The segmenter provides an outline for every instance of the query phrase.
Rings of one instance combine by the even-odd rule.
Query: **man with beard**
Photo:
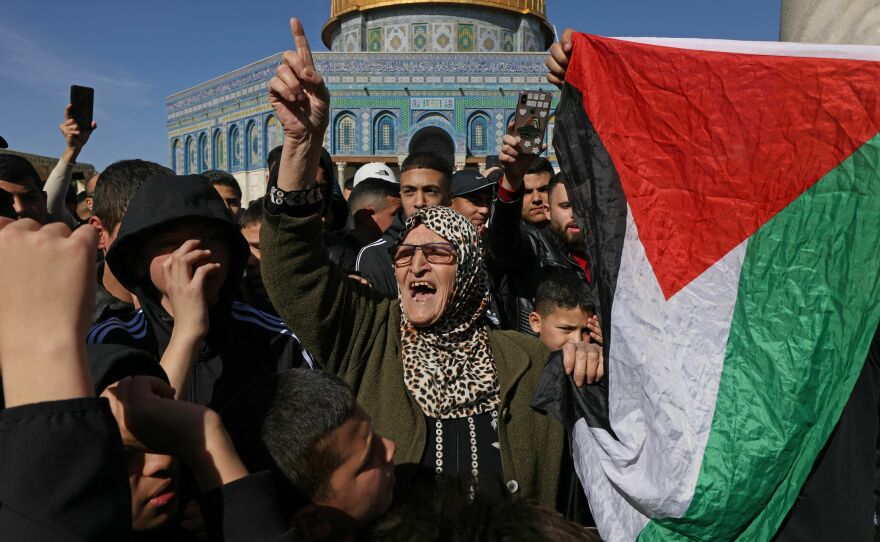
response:
[[[591,278],[581,231],[575,220],[565,185],[564,174],[557,174],[550,181],[547,188],[549,203],[549,227],[539,230],[526,231],[522,219],[524,200],[524,177],[529,174],[538,158],[533,154],[519,152],[516,138],[509,134],[504,136],[500,159],[504,167],[504,175],[499,184],[492,225],[488,233],[489,246],[493,260],[506,271],[510,280],[509,289],[516,302],[507,305],[507,320],[516,323],[513,328],[525,333],[534,334],[529,323],[529,315],[534,309],[534,298],[537,287],[542,278],[556,272],[574,272],[589,285]]]

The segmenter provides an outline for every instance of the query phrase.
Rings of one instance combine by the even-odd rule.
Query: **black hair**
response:
[[[354,186],[354,177],[350,177],[344,181],[344,188],[350,190],[352,190]]]
[[[239,199],[239,201],[242,197],[242,191],[238,182],[232,174],[221,170],[208,170],[200,174],[200,175],[204,177],[214,186],[224,186],[232,189]]]
[[[23,157],[15,154],[2,153],[0,156],[0,180],[23,186],[28,180],[32,180],[41,190],[44,183],[30,161]]]
[[[282,152],[282,145],[278,145],[270,151],[267,155],[267,166],[270,171],[275,164],[279,162]]]
[[[595,313],[595,309],[585,282],[576,273],[566,272],[559,272],[551,274],[542,280],[537,287],[534,306],[536,312],[542,316],[546,316],[558,308],[564,308],[569,309],[578,307],[586,313],[591,315]]]
[[[552,177],[548,184],[547,190],[547,194],[548,199],[550,198],[552,193],[557,185],[562,184],[568,190],[567,181],[564,174],[560,172]]]
[[[553,167],[551,162],[546,158],[542,157],[538,157],[526,171],[525,173],[526,175],[530,174],[545,173],[549,174],[552,177],[556,175],[556,173]]]
[[[11,193],[1,190],[0,191],[0,217],[15,219],[18,217],[14,207],[14,199]]]
[[[122,220],[134,195],[145,180],[153,176],[173,176],[174,172],[168,168],[157,163],[138,159],[128,159],[115,162],[109,166],[100,174],[93,193],[93,214],[101,220],[103,228],[107,231],[112,231]]]
[[[296,490],[311,501],[324,499],[332,495],[329,483],[331,475],[342,463],[342,452],[330,434],[352,417],[356,406],[354,394],[340,377],[319,370],[293,369],[263,379],[239,393],[223,412],[223,419],[241,459],[251,472],[268,469],[281,473]]]
[[[452,172],[452,167],[447,161],[437,154],[426,152],[416,152],[410,154],[403,162],[400,168],[401,174],[407,171],[415,169],[428,169],[437,171],[443,174],[447,182],[451,182]]]
[[[352,213],[378,200],[384,202],[385,197],[400,197],[400,188],[399,184],[379,179],[366,179],[353,188],[348,200],[348,206]]]
[[[245,211],[241,214],[240,221],[240,228],[242,229],[261,224],[264,214],[264,203],[262,198],[259,198],[251,202]]]
[[[514,498],[505,487],[497,487],[475,492],[471,498],[468,481],[452,478],[442,478],[438,483],[417,484],[406,500],[382,517],[372,529],[370,540],[377,542],[494,542],[530,541],[541,542],[591,542],[601,540],[594,532],[565,518],[555,510],[538,505],[532,501]]]

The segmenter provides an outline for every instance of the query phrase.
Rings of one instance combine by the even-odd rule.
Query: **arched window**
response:
[[[468,140],[470,153],[474,155],[481,154],[487,154],[490,148],[489,135],[489,124],[488,117],[483,114],[476,114],[471,119],[468,132],[469,136]]]
[[[238,170],[242,168],[244,155],[240,131],[237,126],[233,126],[230,130],[229,139],[230,157],[231,170]]]
[[[351,153],[356,150],[355,139],[355,131],[356,125],[354,116],[350,114],[343,114],[337,119],[335,138],[335,148],[337,154],[347,153]]]
[[[247,157],[248,155],[247,169],[250,170],[256,169],[260,167],[262,163],[262,156],[260,148],[260,142],[259,131],[255,123],[252,120],[248,125],[246,130],[247,138]]]
[[[283,134],[281,126],[274,115],[270,115],[266,120],[264,140],[266,143],[264,151],[264,160],[267,159],[269,153],[283,142]]]
[[[182,146],[179,139],[175,139],[172,143],[172,168],[175,174],[182,174],[183,158]]]
[[[186,141],[186,155],[185,174],[197,173],[197,153],[196,142],[192,137],[188,137]]]
[[[203,132],[199,137],[198,143],[199,163],[198,172],[203,172],[210,169],[210,150],[208,143],[207,135]]]
[[[396,142],[395,125],[394,119],[391,115],[385,114],[380,117],[376,123],[374,138],[374,154],[387,153],[395,153],[397,146]]]
[[[222,130],[216,130],[213,139],[213,168],[222,170],[226,170],[226,155],[225,138]]]

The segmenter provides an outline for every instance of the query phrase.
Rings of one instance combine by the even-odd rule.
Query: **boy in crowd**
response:
[[[276,315],[277,314],[269,299],[262,281],[260,269],[260,233],[264,210],[263,199],[258,199],[251,203],[242,215],[240,224],[241,232],[248,244],[250,252],[241,285],[241,290],[244,302],[260,310]]]
[[[451,207],[460,213],[472,223],[480,236],[484,237],[487,231],[490,212],[494,195],[494,186],[498,182],[484,176],[473,170],[462,170],[455,173],[451,180],[451,186],[452,198]]]
[[[46,195],[43,191],[43,183],[32,164],[26,158],[12,154],[0,154],[0,189],[12,195],[13,199],[13,205],[17,218],[30,218],[41,224],[46,224],[49,220]]]
[[[401,206],[400,189],[399,184],[374,178],[370,178],[362,181],[355,185],[348,200],[349,207],[353,218],[354,227],[345,233],[343,239],[359,250],[365,246],[378,240],[391,225]]]
[[[93,205],[93,214],[88,223],[99,232],[98,247],[102,252],[105,259],[109,248],[115,240],[124,215],[134,194],[147,178],[156,175],[173,175],[171,170],[156,163],[135,159],[118,161],[107,167],[98,178],[92,193]],[[97,269],[97,282],[96,301],[92,318],[93,324],[133,312],[137,301],[134,295],[123,286],[102,260]]]
[[[230,212],[235,223],[239,222],[242,209],[242,192],[240,186],[234,176],[224,171],[218,170],[209,170],[200,174],[207,179],[217,191],[223,200],[227,208]]]
[[[320,371],[293,370],[271,376],[251,386],[236,396],[222,414],[224,422],[242,459],[250,471],[271,470],[287,481],[286,512],[302,541],[346,540],[386,511],[392,502],[395,443],[374,433],[370,418],[357,403],[351,390],[340,378]]]
[[[223,201],[207,180],[200,176],[171,176],[148,178],[132,199],[115,240],[107,254],[107,263],[122,285],[137,296],[142,309],[122,317],[112,318],[93,326],[87,338],[89,344],[124,344],[145,350],[159,358],[178,397],[203,405],[218,407],[235,391],[262,376],[295,367],[313,366],[312,359],[282,321],[275,316],[234,300],[250,253],[237,225],[233,223]]]
[[[452,171],[450,166],[443,158],[431,153],[418,152],[409,155],[401,165],[400,188],[402,212],[397,215],[380,239],[364,247],[358,255],[355,270],[358,274],[367,279],[374,288],[388,296],[397,297],[397,285],[388,248],[395,244],[407,218],[423,207],[439,205],[451,206],[451,183]]]
[[[601,330],[586,286],[577,275],[570,273],[556,273],[543,280],[538,286],[535,298],[535,309],[529,316],[529,323],[532,330],[551,351],[561,350],[563,345],[569,341],[580,342],[595,342],[602,344]]]
[[[523,177],[523,199],[521,212],[524,231],[528,232],[532,228],[540,230],[547,226],[549,222],[549,208],[548,201],[549,183],[556,173],[550,161],[543,157],[538,157],[526,171]]]

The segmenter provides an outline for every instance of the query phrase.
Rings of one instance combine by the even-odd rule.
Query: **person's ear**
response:
[[[292,527],[294,527],[298,536],[298,540],[309,542],[322,540],[328,537],[332,530],[331,526],[319,508],[311,503],[296,511],[291,518]]]
[[[92,214],[88,221],[89,225],[97,230],[99,236],[98,243],[98,249],[104,251],[108,248],[106,245],[106,236],[104,228],[100,218]]]
[[[541,325],[541,317],[538,313],[534,311],[530,313],[528,318],[529,324],[533,332],[540,335]]]
[[[89,212],[92,213],[93,209],[94,201],[92,197],[86,197],[85,200],[86,206]]]

